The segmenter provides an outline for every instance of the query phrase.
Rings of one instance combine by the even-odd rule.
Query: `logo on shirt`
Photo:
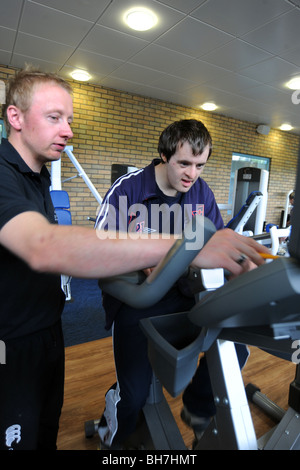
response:
[[[135,229],[136,233],[152,233],[157,231],[155,230],[145,226],[145,221],[142,221],[137,223]]]
[[[192,211],[192,215],[193,217],[197,215],[202,216],[204,216],[204,204],[197,204],[196,208],[197,209]]]

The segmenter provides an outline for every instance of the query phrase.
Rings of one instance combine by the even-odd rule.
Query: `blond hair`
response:
[[[7,117],[7,108],[12,105],[18,107],[22,112],[26,112],[29,108],[31,104],[34,87],[38,84],[52,82],[62,87],[72,96],[72,88],[69,83],[57,75],[52,73],[40,72],[39,70],[27,67],[20,71],[12,78],[9,81],[6,88],[6,102],[3,106],[2,112],[7,134],[9,136],[11,127]]]

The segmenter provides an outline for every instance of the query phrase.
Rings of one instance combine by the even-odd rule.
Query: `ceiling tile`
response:
[[[242,109],[235,107],[231,108],[227,111],[225,110],[222,114],[229,117],[239,120],[255,123],[259,124],[262,123],[267,123],[267,122],[263,116],[257,114],[253,114],[248,112],[244,109]]]
[[[275,80],[286,80],[291,75],[296,73],[300,71],[298,67],[281,59],[277,57],[271,57],[273,58],[264,61],[258,64],[242,69],[239,73],[253,79],[266,83],[271,83]]]
[[[26,2],[20,25],[20,31],[26,33],[39,37],[52,40],[59,43],[73,46],[77,46],[93,24],[89,22],[64,13],[61,13],[56,10],[33,3]]]
[[[272,57],[272,55],[263,50],[245,42],[239,39],[234,39],[234,40],[218,48],[202,57],[200,58],[203,60],[218,66],[235,71],[237,71],[241,69],[255,64]]]
[[[185,66],[179,69],[174,71],[173,75],[180,77],[185,78],[194,82],[195,83],[200,84],[213,81],[218,75],[228,72],[224,69],[197,59],[194,59]]]
[[[92,83],[169,101],[185,106],[196,107],[205,100],[213,100],[219,105],[218,112],[233,117],[277,123],[281,117],[289,118],[300,135],[300,106],[291,104],[291,93],[284,85],[291,78],[300,74],[300,9],[287,0],[139,0],[142,5],[154,10],[160,19],[155,29],[147,32],[135,32],[127,28],[123,21],[123,13],[135,3],[129,0],[0,0],[0,64],[6,66],[23,67],[26,62],[48,71],[54,71],[67,78],[74,67],[90,71]]]
[[[16,32],[13,30],[2,27],[0,27],[0,47],[2,50],[11,51],[12,51],[13,48],[16,35]]]
[[[89,71],[90,74],[96,74],[103,77],[107,75],[124,63],[124,61],[105,56],[98,54],[78,49],[65,64],[69,66],[73,68],[71,69],[77,68]]]
[[[243,97],[251,99],[258,101],[258,100],[269,105],[273,106],[277,105],[278,106],[282,106],[291,103],[291,93],[287,92],[281,91],[268,85],[260,85],[243,91]]]
[[[1,3],[0,26],[5,26],[6,28],[17,29],[19,19],[22,9],[23,4],[23,0],[10,0],[8,1],[2,1]]]
[[[156,43],[163,46],[181,53],[195,57],[199,57],[228,42],[233,38],[232,36],[207,25],[192,18],[186,18],[177,25],[172,28],[155,41]]]
[[[99,25],[96,25],[81,43],[79,48],[100,54],[110,56],[114,58],[125,60],[129,59],[130,57],[138,52],[146,46],[148,42],[113,30]]]
[[[183,103],[186,103],[184,95],[169,90],[161,89],[147,85],[140,85],[140,87],[136,89],[136,93],[143,96],[150,98],[159,99],[166,101],[184,105],[186,106],[187,105]]]
[[[289,62],[290,62],[300,67],[300,45],[296,45],[296,47],[294,47],[291,49],[281,54],[281,57]]]
[[[167,73],[171,73],[176,69],[185,65],[191,61],[191,57],[171,50],[156,44],[150,44],[141,51],[135,55],[130,59],[130,62],[140,65],[147,66],[154,69],[163,71]]]
[[[35,3],[43,5],[80,18],[88,20],[93,22],[98,19],[105,9],[111,2],[111,0],[62,0],[35,0]]]
[[[264,49],[276,55],[280,55],[281,52],[287,51],[299,44],[300,40],[300,30],[299,26],[300,22],[300,10],[295,9],[292,11],[287,13],[255,30],[254,31],[243,36],[244,40]]]
[[[152,82],[152,86],[156,85],[155,86],[161,89],[169,90],[173,92],[182,93],[186,90],[190,88],[195,86],[195,83],[189,80],[188,80],[170,75],[169,74],[165,74],[165,75],[158,79]]]
[[[11,62],[11,66],[18,68],[23,68],[28,64],[29,64],[33,65],[41,70],[44,70],[51,73],[58,73],[58,72],[60,68],[60,64],[48,62],[49,61],[44,61],[40,59],[35,59],[33,64],[33,57],[16,54],[13,54],[13,56]]]
[[[110,76],[103,79],[101,79],[100,84],[103,86],[123,91],[134,93],[136,93],[140,86],[140,84],[130,81],[120,79],[116,77],[112,77]]]
[[[211,87],[208,85],[203,85],[199,86],[196,86],[187,90],[186,90],[185,94],[188,98],[194,102],[194,106],[199,106],[206,101],[210,101],[214,102],[218,107],[218,111],[222,113],[224,108],[230,107],[236,105],[235,101],[236,95]]]
[[[59,63],[61,64],[65,62],[73,52],[73,48],[72,47],[61,44],[45,39],[41,38],[37,42],[36,37],[23,33],[18,33],[14,52],[22,55],[34,57],[41,60]]]
[[[239,109],[244,109],[246,112],[259,115],[266,117],[268,113],[268,109],[272,109],[270,108],[272,107],[264,103],[254,100],[249,99],[242,96],[238,97],[237,95],[231,102],[233,106]]]
[[[233,93],[240,93],[250,88],[256,87],[260,82],[238,74],[224,70],[217,74],[209,81],[209,85],[215,88]]]
[[[201,6],[190,15],[238,37],[268,22],[279,15],[291,10],[293,7],[286,2],[281,0],[232,0],[228,1],[220,0],[210,0]]]
[[[137,83],[148,84],[162,77],[164,74],[155,70],[128,63],[124,63],[126,64],[122,65],[110,74],[109,76],[123,79],[128,81],[132,81]]]
[[[0,49],[0,64],[10,64],[11,54],[10,52],[4,51]]]
[[[191,12],[202,4],[206,2],[206,0],[183,0],[185,1],[179,0],[158,0],[158,3],[161,3],[169,6],[175,9],[177,9],[185,13],[189,13]]]

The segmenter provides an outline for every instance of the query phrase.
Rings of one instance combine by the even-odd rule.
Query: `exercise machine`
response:
[[[233,343],[250,344],[291,361],[293,341],[300,339],[300,314],[299,310],[300,284],[300,256],[287,258],[279,258],[237,278],[200,300],[190,312],[145,319],[141,321],[142,328],[149,340],[149,357],[155,374],[171,395],[175,396],[185,388],[195,372],[199,352],[203,350],[206,354],[217,410],[216,416],[198,444],[196,449],[242,449],[253,450],[262,448],[262,444],[257,442],[247,398]],[[291,386],[290,409],[284,415],[273,433],[263,445],[263,449],[298,449],[300,432],[299,413],[299,381],[296,376],[295,383]],[[253,297],[253,290],[257,293]]]
[[[257,442],[246,393],[236,355],[234,343],[248,344],[265,350],[273,354],[291,361],[294,341],[300,341],[300,202],[296,198],[294,224],[291,231],[289,250],[291,257],[282,257],[244,274],[202,297],[190,311],[141,320],[141,327],[148,339],[149,358],[155,375],[172,396],[176,396],[186,387],[196,370],[199,353],[205,351],[217,412],[210,425],[197,445],[196,449],[232,449],[255,450],[259,448],[270,449],[300,449],[300,424],[299,415],[300,391],[298,370],[290,392],[290,408],[281,418],[280,422],[274,431],[268,435],[262,445]],[[188,229],[182,238],[176,242],[165,258],[146,280],[142,284],[120,277],[103,281],[102,286],[107,292],[134,307],[143,308],[155,303],[163,296],[178,277],[182,275],[196,254],[192,248],[191,235],[204,230],[203,245],[214,232],[213,224],[207,219],[197,217],[195,230]],[[180,447],[163,447],[167,444],[156,443],[154,448],[168,450]],[[166,424],[156,419],[155,434]],[[300,171],[298,167],[297,186],[300,192]],[[151,430],[151,422],[146,424]]]
[[[72,225],[72,218],[70,210],[70,204],[69,197],[67,192],[62,190],[51,190],[50,194],[55,211],[56,218],[59,225]],[[61,287],[65,295],[66,301],[71,301],[71,281],[72,277],[64,274],[61,274]]]
[[[295,190],[290,190],[286,195],[285,206],[282,215],[282,226],[284,229],[287,225],[287,221],[289,213],[289,212],[292,207],[290,203],[290,196],[294,191]]]
[[[70,208],[70,202],[68,192],[63,190],[62,191],[61,169],[61,159],[51,162],[51,182],[50,193],[57,219],[57,223],[61,225],[72,225],[72,218]],[[64,151],[78,172],[76,175],[66,179],[63,182],[76,178],[78,176],[82,177],[82,178],[100,205],[102,202],[102,198],[73,153],[73,146],[66,146]],[[63,274],[61,276],[61,286],[67,301],[71,301],[71,277]]]
[[[65,182],[75,178],[78,176],[81,177],[90,190],[97,201],[100,205],[102,203],[102,199],[99,193],[82,167],[76,158],[73,153],[73,146],[66,146],[64,151],[76,169],[77,170],[77,174],[71,177],[64,180],[63,182]],[[61,176],[61,159],[58,160],[51,163],[51,190],[61,190],[62,188],[61,183],[62,185]]]
[[[245,203],[241,208],[237,214],[227,223],[226,228],[230,228],[238,233],[243,234],[245,227],[252,215],[259,205],[263,198],[263,194],[259,191],[252,191],[248,197]],[[253,235],[252,231],[249,232]]]
[[[279,258],[239,277],[205,296],[188,312],[145,319],[141,321],[141,327],[148,338],[149,348],[149,356],[155,375],[171,395],[175,396],[185,388],[196,370],[198,356],[201,351],[206,353],[217,412],[209,427],[197,445],[197,449],[259,449],[256,437],[246,394],[233,343],[247,344],[258,347],[291,361],[292,342],[300,339],[300,309],[299,305],[300,287],[300,228],[297,224],[291,231],[290,251],[291,256],[287,258]],[[183,237],[173,247],[157,269],[140,285],[123,278],[105,280],[102,288],[129,304],[140,307],[150,305],[158,300],[184,271],[196,253],[186,249],[187,238]],[[292,405],[263,448],[298,448],[300,432],[298,412]],[[204,219],[204,225],[209,234],[205,236],[204,243],[213,233],[212,223]],[[298,380],[292,390],[294,397],[298,389]],[[156,449],[169,449],[157,443]],[[300,210],[296,201],[295,214]],[[292,436],[292,440],[283,439],[288,435]],[[156,421],[155,434],[159,425]],[[293,425],[287,427],[287,422]]]
[[[298,364],[294,382],[290,385],[289,408],[286,413],[276,413],[280,420],[276,428],[257,443],[246,394],[233,345],[237,343],[248,344],[265,350],[291,361],[294,341],[300,341],[300,221],[300,201],[296,201],[294,222],[289,249],[291,257],[277,259],[241,276],[201,299],[189,313],[170,315],[169,320],[164,317],[159,317],[142,320],[142,327],[149,340],[149,356],[154,370],[164,385],[170,393],[176,392],[175,376],[177,365],[173,368],[171,358],[167,353],[171,346],[176,349],[169,339],[167,333],[174,323],[177,315],[181,315],[200,328],[201,343],[199,349],[206,352],[217,412],[209,427],[197,445],[196,449],[296,449],[300,449],[300,425],[299,421],[300,401],[300,374]],[[166,376],[165,370],[173,370],[173,375]],[[261,403],[260,397],[253,398],[257,392],[251,398]],[[298,170],[298,188],[300,183],[300,175]],[[187,383],[181,383],[184,389]]]
[[[111,184],[112,184],[120,177],[124,175],[132,172],[138,170],[138,168],[134,166],[130,165],[118,164],[112,164],[111,169]]]
[[[298,310],[300,290],[300,270],[297,259],[291,258],[281,258],[243,275],[204,297],[190,312],[145,319],[141,321],[141,326],[149,341],[149,356],[155,375],[172,396],[176,396],[186,387],[196,370],[198,357],[201,350],[206,353],[217,410],[216,416],[198,444],[197,449],[219,448],[224,449],[257,449],[258,447],[247,398],[233,342],[253,345],[271,351],[290,360],[291,342],[300,337],[298,326]],[[175,278],[181,275],[196,253],[186,250],[186,237],[179,239],[155,272],[140,285],[129,276],[105,280],[102,287],[112,294],[134,306],[148,306],[157,301],[173,283]],[[170,442],[170,431],[165,424],[173,421],[161,419],[162,414],[157,403],[148,403],[143,411],[147,427],[152,437],[157,438],[153,448],[166,450],[175,449],[182,449],[181,444]],[[214,231],[209,220],[204,220],[208,233],[205,242]],[[253,287],[257,295],[253,298]],[[300,427],[294,431],[300,434]],[[274,290],[274,283],[279,288]],[[174,422],[170,428],[175,428]]]
[[[267,189],[268,185],[269,172],[265,170],[253,167],[243,167],[236,171],[235,175],[232,207],[233,211],[233,216],[234,218],[239,211],[252,192],[260,192],[262,196],[254,214],[254,211],[244,227],[244,231],[252,231],[254,235],[262,233],[265,219],[268,195]]]
[[[139,272],[128,273],[127,275],[118,276],[100,280],[101,289],[136,308],[144,308],[158,302],[161,297],[165,295],[171,286],[186,272],[188,267],[203,246],[215,232],[215,227],[211,221],[202,217],[196,217],[187,227],[182,237],[177,240],[166,256],[159,264],[156,270],[146,278]],[[131,448],[140,448],[170,450],[185,450],[185,445],[162,391],[162,386],[154,373],[147,403],[143,408],[141,418],[136,431],[129,439],[126,444]],[[92,437],[98,431],[99,420],[90,420],[85,423],[85,434],[87,438]],[[197,345],[195,351],[187,359],[185,369],[190,370],[192,359],[192,368],[196,368],[199,352]],[[194,336],[199,329],[190,324],[189,338]],[[135,300],[130,298],[133,293],[134,297],[138,289],[139,295]],[[185,324],[185,331],[188,334]]]

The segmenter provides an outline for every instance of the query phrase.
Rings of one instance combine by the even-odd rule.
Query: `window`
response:
[[[6,137],[6,132],[3,120],[1,118],[0,121],[0,143],[2,139],[2,137]]]
[[[237,153],[234,152],[232,155],[232,160],[230,180],[230,186],[229,193],[228,204],[231,208],[233,202],[234,180],[235,176],[235,172],[241,168],[246,167],[254,167],[262,169],[269,171],[270,165],[270,158],[266,157],[262,157]],[[228,213],[231,214],[232,210],[229,210]]]

